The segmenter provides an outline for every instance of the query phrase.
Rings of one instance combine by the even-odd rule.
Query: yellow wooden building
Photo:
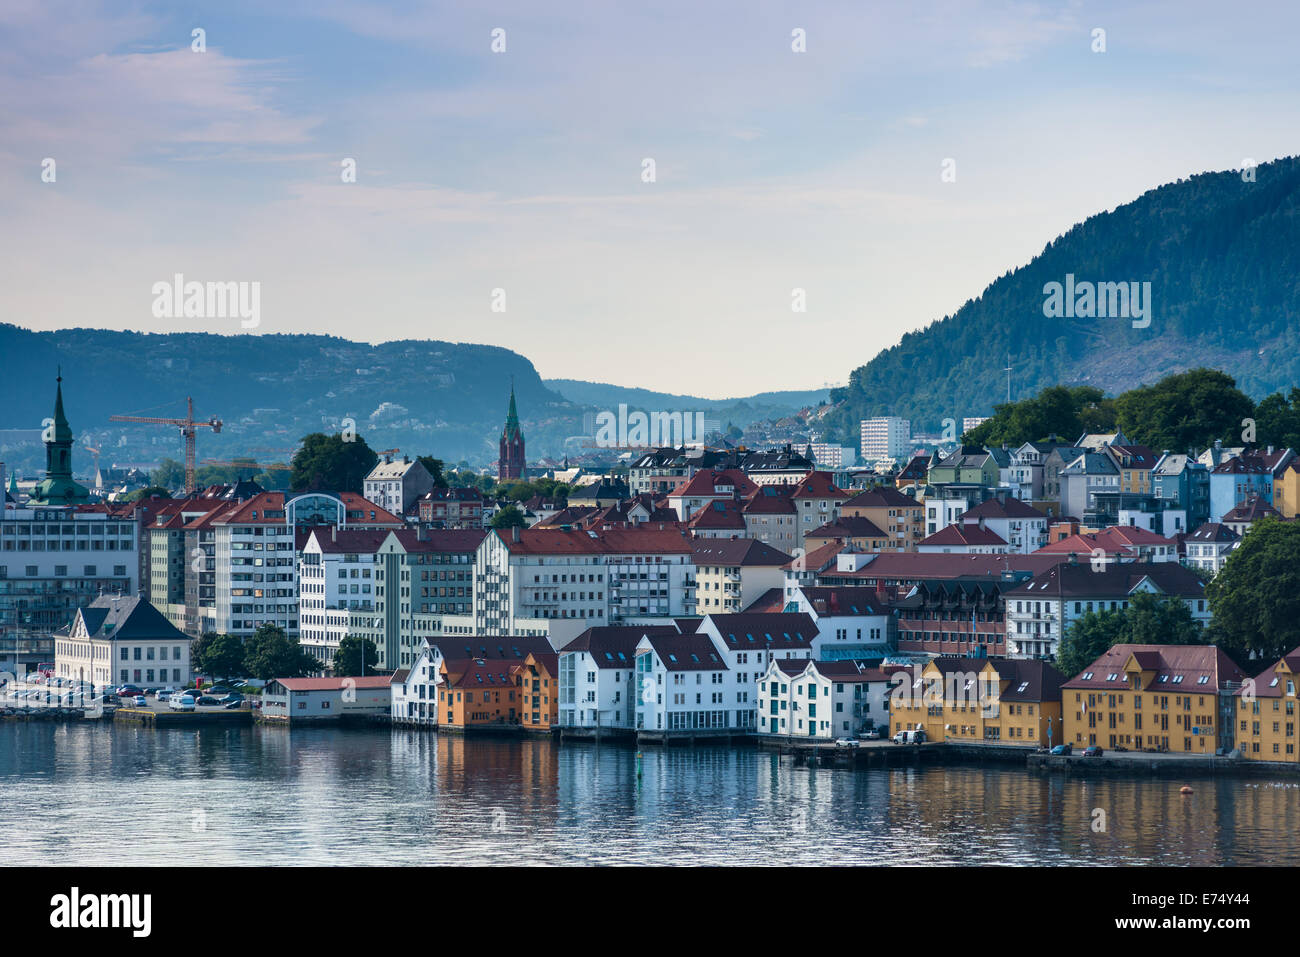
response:
[[[906,730],[924,729],[927,741],[943,743],[1007,743],[1038,747],[1047,745],[1053,733],[1059,742],[1061,731],[1061,685],[1066,678],[1052,666],[1040,660],[939,657],[911,671],[898,673],[890,701],[891,735]]]
[[[1220,649],[1211,645],[1177,646],[1116,644],[1063,686],[1065,742],[1080,747],[1095,745],[1110,749],[1155,750],[1211,755],[1231,744],[1231,730],[1225,732],[1221,696],[1231,709],[1231,694],[1246,677]]]

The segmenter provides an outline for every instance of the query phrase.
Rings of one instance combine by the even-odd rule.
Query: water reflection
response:
[[[468,739],[409,731],[256,728],[164,731],[100,724],[0,724],[0,836],[8,863],[276,864],[687,863],[779,864],[1295,864],[1300,857],[1289,838],[1300,821],[1300,787],[1289,781],[1194,779],[1192,795],[1179,794],[1183,780],[1085,779],[982,767],[850,771],[796,766],[777,754],[721,748],[645,750],[639,765],[634,750],[606,745],[556,746],[549,741]]]

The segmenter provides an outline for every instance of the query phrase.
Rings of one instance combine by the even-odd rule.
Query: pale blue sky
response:
[[[948,314],[1076,222],[1177,177],[1298,152],[1297,5],[1196,3],[520,2],[433,4],[308,0],[284,3],[111,3],[5,0],[0,26],[0,320],[44,329],[74,325],[247,334],[313,331],[372,341],[420,337],[492,343],[520,351],[547,377],[571,377],[715,396],[835,383],[902,334]],[[150,314],[152,284],[181,272],[189,279],[261,281],[262,327],[249,333],[236,320],[157,320]],[[792,288],[807,290],[808,312],[791,313]],[[341,182],[340,161],[356,159],[358,182]],[[42,158],[56,159],[57,182],[41,182]],[[490,312],[492,289],[505,288],[507,312]],[[190,51],[192,28],[206,30],[207,52]],[[806,30],[807,53],[791,52],[792,29]],[[641,182],[642,158],[656,160],[657,182]],[[957,182],[941,183],[941,162],[956,159]],[[494,27],[506,30],[506,53],[489,50]],[[1106,29],[1107,52],[1093,54],[1091,31]]]

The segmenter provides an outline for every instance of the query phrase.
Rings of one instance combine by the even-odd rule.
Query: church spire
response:
[[[506,439],[511,439],[520,434],[520,427],[518,418],[514,386],[513,375],[511,378],[511,388],[507,418],[504,430],[504,435]]]
[[[71,448],[74,440],[72,431],[65,414],[61,387],[62,379],[60,366],[56,382],[56,396],[54,414],[44,440],[46,448],[46,478],[36,486],[32,498],[33,503],[43,505],[70,505],[89,501],[89,491],[74,481],[72,475]]]

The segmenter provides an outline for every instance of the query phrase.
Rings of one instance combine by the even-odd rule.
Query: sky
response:
[[[0,320],[36,329],[84,327],[254,335],[313,331],[369,342],[414,338],[497,344],[522,353],[545,378],[577,378],[715,398],[834,384],[905,334],[946,316],[1078,222],[1179,177],[1300,153],[1300,73],[1294,53],[1300,4],[1009,2],[547,2],[373,3],[356,0],[159,3],[6,0],[0,7]],[[238,315],[156,316],[156,282],[259,282],[259,324],[247,329]]]

